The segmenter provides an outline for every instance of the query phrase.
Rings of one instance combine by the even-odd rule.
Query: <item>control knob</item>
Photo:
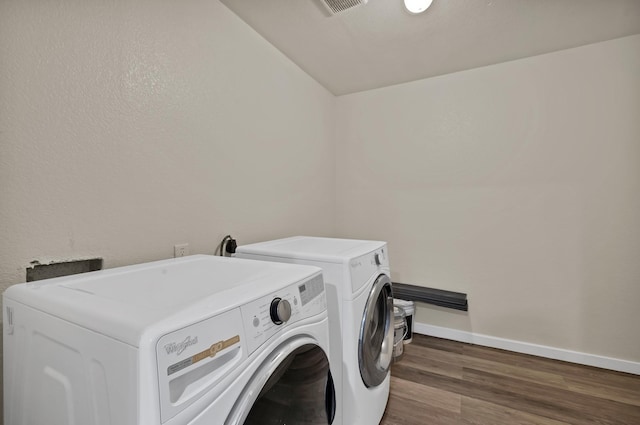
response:
[[[274,324],[279,325],[289,320],[291,316],[291,306],[288,300],[279,298],[272,299],[270,310],[270,314],[271,318]]]

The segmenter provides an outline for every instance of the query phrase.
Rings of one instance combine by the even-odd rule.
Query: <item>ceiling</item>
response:
[[[405,11],[402,0],[370,0],[365,4],[332,15],[321,0],[220,0],[230,9],[278,49],[335,95],[357,92],[541,54],[640,33],[640,0],[434,0],[432,6],[423,14],[413,15]]]

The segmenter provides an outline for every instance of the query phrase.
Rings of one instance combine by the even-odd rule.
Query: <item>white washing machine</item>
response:
[[[371,425],[379,423],[383,415],[389,395],[389,371],[393,349],[393,303],[388,252],[384,242],[310,237],[301,236],[237,247],[236,257],[252,259],[312,265],[322,267],[326,286],[331,340],[330,361],[332,365],[343,365],[342,369],[334,367],[333,376],[336,384],[337,402],[336,423],[347,425]]]
[[[150,425],[330,424],[335,413],[335,394],[328,360],[329,334],[324,283],[319,268],[199,255],[12,286],[4,294],[4,424],[11,425]]]

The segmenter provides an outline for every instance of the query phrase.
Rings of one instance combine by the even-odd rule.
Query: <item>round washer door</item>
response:
[[[310,343],[303,344],[294,340],[284,344],[266,360],[262,367],[256,371],[254,378],[244,390],[225,425],[272,425],[293,424],[328,425],[333,422],[336,406],[335,388],[331,374],[328,359],[324,351],[317,345]]]
[[[364,383],[367,387],[374,387],[379,385],[384,381],[388,374],[393,352],[393,328],[392,324],[393,314],[393,304],[392,285],[389,276],[382,274],[375,280],[366,303],[361,323],[358,352],[360,374]]]

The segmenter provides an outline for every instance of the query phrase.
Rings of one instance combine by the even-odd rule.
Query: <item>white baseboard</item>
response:
[[[413,328],[414,333],[425,335],[500,349],[574,363],[640,375],[640,363],[596,355],[562,349],[519,341],[506,339],[464,331],[416,322]]]

